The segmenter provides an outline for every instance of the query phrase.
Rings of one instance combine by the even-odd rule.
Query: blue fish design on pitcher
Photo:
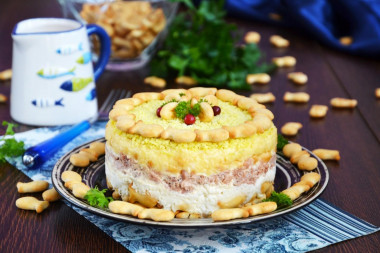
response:
[[[52,79],[68,75],[75,75],[74,70],[75,72],[76,67],[74,66],[73,68],[69,69],[61,67],[45,67],[41,69],[37,72],[37,75],[43,78],[48,79]]]
[[[86,99],[87,101],[91,101],[95,99],[97,95],[96,90],[96,88],[94,88],[87,94]]]
[[[56,106],[60,106],[64,107],[64,104],[62,103],[63,99],[64,98],[62,98],[58,100],[51,99],[47,98],[38,98],[30,102],[35,106],[40,108],[44,108]]]
[[[85,88],[87,85],[93,81],[93,78],[91,77],[87,78],[74,78],[71,80],[66,81],[59,87],[62,89],[66,91],[72,92],[76,92],[81,90]]]
[[[76,60],[77,63],[79,64],[83,64],[83,65],[88,63],[91,62],[91,56],[92,56],[91,52],[87,52],[85,53]]]
[[[79,45],[71,44],[66,45],[59,47],[56,51],[56,53],[63,55],[69,55],[79,51],[83,51],[83,44],[81,43],[77,44]]]

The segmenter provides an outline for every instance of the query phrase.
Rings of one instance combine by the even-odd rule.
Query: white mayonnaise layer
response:
[[[255,184],[242,184],[238,186],[234,186],[232,182],[229,184],[223,184],[213,185],[209,184],[201,185],[196,185],[192,191],[184,193],[172,190],[164,184],[155,182],[142,175],[135,177],[129,174],[123,174],[115,165],[113,159],[106,159],[105,164],[105,171],[107,179],[114,189],[117,189],[121,196],[128,196],[128,185],[133,183],[133,188],[139,193],[144,194],[148,193],[151,196],[157,199],[164,209],[175,211],[180,210],[186,211],[192,213],[198,213],[204,215],[210,215],[213,211],[220,209],[217,202],[227,202],[239,196],[246,196],[244,203],[248,202],[256,193],[258,197],[264,197],[261,193],[261,184],[267,181],[273,182],[275,177],[276,169],[275,163],[265,174],[258,177]],[[260,164],[257,163],[252,166],[257,168]]]

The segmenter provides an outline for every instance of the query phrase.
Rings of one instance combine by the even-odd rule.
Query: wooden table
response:
[[[252,92],[272,92],[277,96],[276,102],[268,107],[275,115],[275,124],[279,128],[287,121],[300,121],[304,126],[297,137],[291,139],[310,149],[321,148],[339,149],[342,158],[339,162],[331,161],[326,163],[329,169],[331,177],[327,188],[321,197],[335,205],[375,225],[380,226],[380,99],[376,99],[374,95],[375,88],[380,86],[380,63],[374,60],[348,55],[322,46],[312,39],[292,29],[285,29],[254,22],[239,20],[239,28],[246,31],[255,30],[262,34],[261,47],[269,60],[274,56],[291,55],[296,57],[298,63],[294,69],[278,69],[269,85],[257,86],[252,87]],[[16,189],[16,182],[29,180],[24,174],[10,165],[0,165],[0,235],[0,251],[5,252],[126,252],[127,250],[88,221],[61,202],[55,203],[41,214],[16,209],[14,202],[19,196]],[[50,0],[25,1],[19,0],[0,1],[0,70],[11,68],[11,59],[12,43],[10,33],[16,22],[27,18],[45,16],[61,16],[59,4]],[[126,73],[105,72],[97,83],[100,105],[112,88],[123,88],[135,91],[158,91],[143,84],[142,80],[148,73],[147,67],[139,70]],[[371,235],[330,246],[317,252],[378,252],[380,245],[380,232]],[[357,108],[352,110],[339,110],[330,108],[326,118],[317,120],[308,118],[308,109],[313,104],[329,104],[330,98],[338,96],[357,99],[359,103]],[[285,91],[305,91],[311,95],[311,101],[306,105],[285,104],[281,99]],[[309,80],[307,85],[299,87],[289,82],[286,77],[287,73],[295,70],[307,73]],[[290,49],[273,49],[267,41],[272,34],[282,35],[291,41]],[[10,121],[9,103],[0,105],[0,119]],[[11,82],[1,82],[0,92],[9,96]],[[20,126],[16,131],[23,131],[32,128],[27,126]],[[244,92],[240,94],[249,95],[251,92]],[[5,133],[3,128],[0,133]]]

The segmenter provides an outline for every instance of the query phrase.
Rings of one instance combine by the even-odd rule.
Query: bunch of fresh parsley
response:
[[[12,157],[21,156],[24,152],[25,151],[24,146],[24,142],[22,141],[18,141],[13,137],[15,133],[13,129],[16,125],[8,122],[7,121],[3,121],[2,125],[7,127],[6,130],[5,135],[0,139],[0,143],[2,143],[0,147],[0,163],[5,163],[7,157]]]
[[[164,78],[168,78],[185,75],[194,78],[199,84],[204,85],[220,87],[225,86],[232,89],[250,89],[250,86],[246,84],[246,74],[268,72],[274,70],[275,66],[272,64],[258,64],[262,56],[257,44],[248,44],[244,46],[236,46],[241,37],[236,31],[236,26],[225,21],[224,0],[206,1],[202,1],[196,8],[190,0],[173,0],[184,3],[188,8],[186,12],[178,14],[171,26],[169,32],[162,49],[158,52],[151,65],[151,74],[157,76]]]
[[[109,203],[114,200],[113,199],[112,197],[107,197],[103,194],[107,191],[107,189],[99,190],[97,186],[94,187],[96,188],[91,188],[86,194],[84,198],[88,201],[91,206],[97,206],[103,208],[107,208]]]

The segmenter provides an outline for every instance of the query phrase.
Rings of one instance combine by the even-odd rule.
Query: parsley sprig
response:
[[[200,107],[200,103],[205,102],[209,103],[208,102],[208,101],[204,99],[200,99],[197,103],[192,106],[191,105],[191,101],[181,101],[179,102],[177,100],[173,99],[171,100],[166,102],[161,105],[160,107],[162,107],[169,103],[173,102],[177,102],[179,103],[178,104],[175,109],[176,117],[181,119],[183,120],[187,114],[191,114],[195,117],[197,117],[200,113],[201,108]],[[180,97],[182,93],[180,93]]]
[[[10,123],[6,121],[2,121],[2,125],[7,127],[6,130],[5,134],[0,140],[0,144],[2,141],[2,145],[0,147],[0,163],[4,163],[6,162],[6,158],[10,157],[14,157],[21,156],[24,152],[25,151],[24,146],[24,142],[22,141],[18,141],[13,137],[15,133],[13,129],[13,128],[17,126],[16,124]]]
[[[162,107],[169,103],[174,102],[179,102],[177,100],[173,98],[173,99],[170,100],[163,103],[160,107]]]
[[[191,106],[191,102],[189,101],[180,101],[175,109],[176,116],[181,119],[184,119],[187,114],[191,114],[195,117],[199,115],[200,111],[200,102],[196,103],[192,108]]]
[[[227,23],[224,19],[225,15],[223,0],[207,1],[201,1],[198,7],[195,7],[191,0],[173,0],[171,1],[182,2],[188,7],[187,11],[177,15],[172,24],[162,50],[158,52],[151,65],[151,74],[157,76],[167,79],[173,77],[186,75],[195,79],[199,84],[204,85],[220,87],[225,86],[232,89],[250,89],[250,85],[246,85],[246,78],[247,74],[273,71],[276,67],[272,64],[259,63],[262,57],[262,54],[256,44],[248,44],[244,46],[237,46],[238,43],[242,36],[238,33],[235,25]]]
[[[107,191],[107,189],[99,190],[97,186],[94,187],[96,188],[91,188],[86,194],[84,198],[88,201],[91,206],[95,206],[103,208],[107,208],[109,203],[113,201],[113,198],[111,197],[107,197],[103,194]]]
[[[287,195],[282,193],[278,193],[274,191],[273,191],[270,197],[262,201],[265,202],[276,202],[277,204],[277,209],[290,206],[292,205],[292,200]]]
[[[277,144],[277,150],[280,150],[281,151],[285,145],[289,143],[289,142],[285,137],[280,134],[278,134],[278,138],[276,139],[278,139]]]

